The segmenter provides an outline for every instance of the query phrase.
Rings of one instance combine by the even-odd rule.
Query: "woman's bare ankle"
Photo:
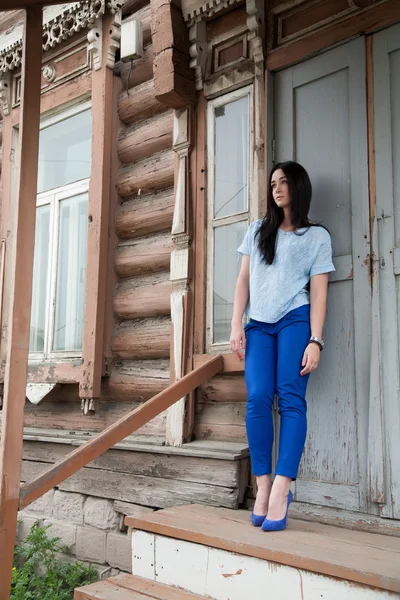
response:
[[[264,475],[256,477],[257,485],[257,493],[253,511],[255,515],[266,515],[268,511],[269,498],[271,493],[272,483],[270,475]]]

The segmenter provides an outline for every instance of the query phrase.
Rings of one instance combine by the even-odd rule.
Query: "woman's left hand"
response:
[[[317,369],[319,363],[321,350],[318,345],[314,343],[310,343],[307,347],[304,353],[302,363],[303,368],[300,373],[301,376],[308,374]]]

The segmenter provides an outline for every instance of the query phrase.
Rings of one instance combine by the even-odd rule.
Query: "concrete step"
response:
[[[205,600],[200,596],[196,595],[183,590],[177,589],[163,584],[126,574],[122,574],[111,578],[76,589],[74,595],[74,600]]]
[[[250,525],[250,511],[233,510],[193,504],[163,510],[135,518],[126,517],[125,522],[132,530],[132,574],[168,585],[172,585],[215,600],[242,600],[248,596],[253,600],[322,600],[400,600],[400,537],[367,533],[289,518],[287,529],[282,532],[266,533]]]

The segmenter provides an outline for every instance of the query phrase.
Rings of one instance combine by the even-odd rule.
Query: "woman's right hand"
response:
[[[245,350],[246,344],[246,339],[244,330],[242,322],[238,323],[232,324],[230,340],[230,344],[232,351],[236,353],[240,360],[244,359],[243,358],[243,354],[242,350]]]

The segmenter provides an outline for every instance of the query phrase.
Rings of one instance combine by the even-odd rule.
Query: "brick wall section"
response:
[[[49,526],[49,536],[60,538],[60,543],[64,546],[65,560],[71,560],[77,559],[82,562],[93,564],[100,574],[106,573],[108,577],[111,570],[114,574],[120,571],[131,572],[131,555],[129,534],[123,524],[124,515],[116,509],[119,505],[110,500],[55,490],[51,490],[41,498],[19,513],[19,520],[17,534],[17,540],[20,544],[25,542],[31,528],[35,522],[39,521],[41,525]]]

